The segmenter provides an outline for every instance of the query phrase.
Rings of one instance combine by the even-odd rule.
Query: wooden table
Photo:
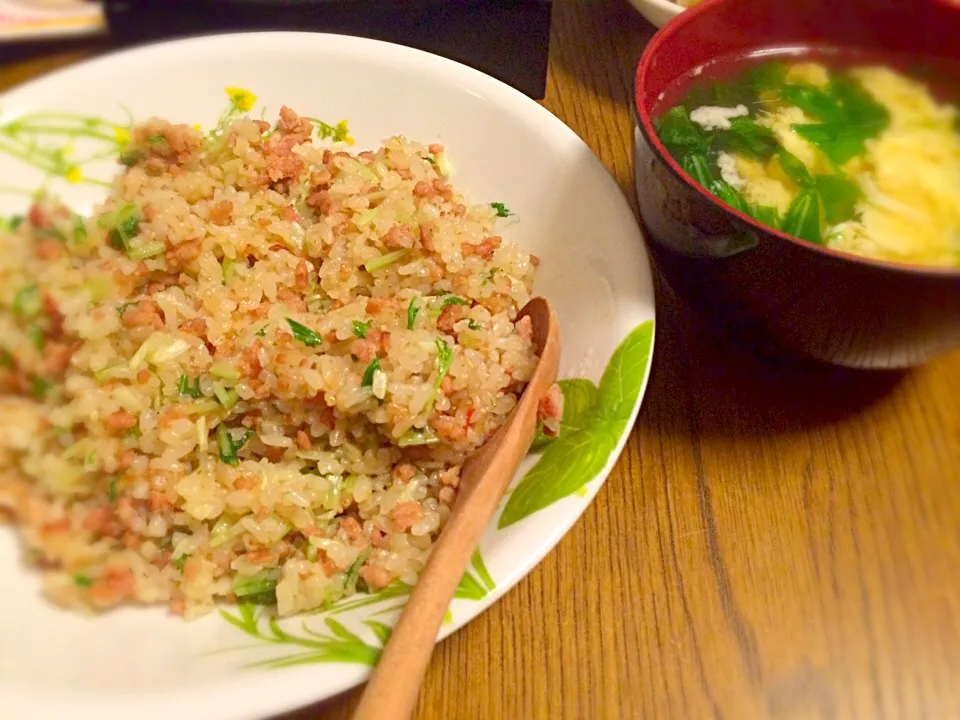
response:
[[[815,370],[783,362],[761,362],[715,338],[665,291],[660,298],[656,360],[641,418],[616,470],[592,506],[554,552],[503,600],[439,647],[424,687],[419,718],[522,720],[538,718],[951,718],[960,717],[960,353],[905,374],[863,374]],[[548,96],[544,104],[586,140],[632,199],[630,91],[634,64],[653,30],[620,0],[557,0]],[[89,48],[1,68],[0,89],[97,51]],[[288,718],[348,718],[358,696],[355,692]]]

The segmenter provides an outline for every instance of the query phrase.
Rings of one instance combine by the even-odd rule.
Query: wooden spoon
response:
[[[550,304],[544,298],[534,298],[520,311],[520,317],[530,316],[534,342],[540,357],[533,376],[515,409],[501,427],[462,467],[459,498],[431,552],[417,583],[368,683],[353,720],[408,720],[413,714],[422,682],[445,614],[480,538],[497,508],[500,500],[531,444],[536,430],[538,405],[543,396],[556,381],[559,366],[560,344],[558,321]]]

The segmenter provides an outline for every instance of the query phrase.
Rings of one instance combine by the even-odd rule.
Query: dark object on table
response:
[[[406,45],[454,59],[498,78],[537,100],[543,97],[545,89],[552,0],[104,0],[104,11],[114,42],[125,45],[183,36],[249,30],[295,30],[328,32],[362,36]]]
[[[743,55],[759,48],[819,45],[862,49],[886,58],[893,52],[950,62],[960,61],[960,11],[945,0],[844,0],[794,0],[789,3],[773,3],[768,0],[717,0],[684,12],[650,42],[638,67],[636,90],[635,170],[640,210],[656,265],[671,287],[718,323],[753,344],[777,345],[829,363],[856,368],[899,368],[917,365],[960,344],[960,270],[899,265],[842,254],[762,226],[700,189],[669,156],[655,134],[652,119],[665,90],[696,67],[722,56]]]

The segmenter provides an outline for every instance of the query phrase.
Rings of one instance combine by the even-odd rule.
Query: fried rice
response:
[[[529,319],[516,320],[530,294],[538,259],[496,235],[498,207],[469,203],[448,184],[445,149],[393,136],[375,151],[353,153],[346,144],[319,140],[313,122],[284,107],[276,124],[246,118],[227,120],[208,132],[154,118],[134,129],[109,197],[86,219],[50,198],[36,201],[26,218],[0,234],[0,515],[8,515],[23,542],[25,559],[42,573],[48,597],[65,607],[101,611],[123,604],[166,604],[173,612],[193,618],[223,601],[276,602],[280,616],[323,607],[352,593],[415,580],[457,494],[460,466],[512,411],[536,364]]]

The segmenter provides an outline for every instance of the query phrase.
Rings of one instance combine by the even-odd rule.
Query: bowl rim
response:
[[[698,4],[686,9],[656,33],[647,45],[638,63],[635,76],[633,109],[636,123],[648,145],[674,176],[718,209],[757,230],[808,251],[819,254],[830,260],[852,262],[875,269],[960,281],[960,268],[924,265],[876,259],[836,250],[793,236],[759,222],[750,216],[730,206],[698,184],[675,160],[660,141],[653,126],[653,118],[649,108],[645,107],[641,100],[646,94],[646,81],[654,60],[662,52],[669,52],[669,45],[678,35],[682,35],[689,24],[701,16],[736,0],[703,0]],[[759,40],[755,50],[763,50],[768,48]]]

